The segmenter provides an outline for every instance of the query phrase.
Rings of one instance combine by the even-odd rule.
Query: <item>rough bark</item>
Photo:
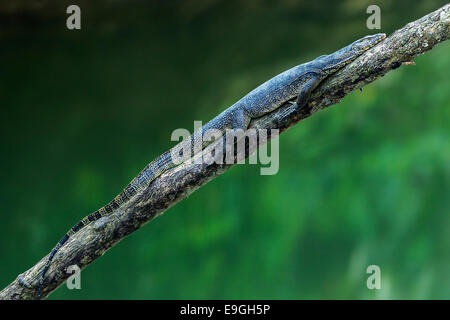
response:
[[[67,242],[56,255],[47,274],[43,290],[43,299],[47,296],[68,278],[67,267],[75,264],[83,269],[125,237],[156,217],[212,179],[228,170],[233,165],[203,164],[184,164],[163,174],[124,206],[110,216],[101,219],[83,229]],[[450,3],[398,30],[343,69],[326,80],[313,92],[308,109],[298,110],[295,105],[287,103],[277,110],[260,118],[252,120],[249,128],[264,129],[279,129],[283,131],[327,106],[338,103],[345,95],[381,77],[388,72],[399,67],[406,62],[410,62],[416,56],[430,50],[437,44],[450,38]],[[0,292],[0,299],[36,299],[38,290],[40,274],[45,263],[46,256],[34,266],[20,275],[10,284]]]

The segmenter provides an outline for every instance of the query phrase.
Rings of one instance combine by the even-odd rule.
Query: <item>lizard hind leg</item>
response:
[[[243,107],[233,110],[231,114],[231,120],[232,130],[226,132],[225,137],[225,142],[223,146],[224,150],[224,155],[226,155],[225,163],[230,163],[245,163],[240,161],[242,161],[247,153],[246,142],[246,131],[249,125],[251,118]],[[240,144],[241,139],[244,139],[244,144]]]
[[[233,111],[231,120],[232,128],[235,130],[241,129],[245,131],[247,128],[249,124],[251,119],[249,115],[245,112],[243,108],[241,108],[236,111]]]

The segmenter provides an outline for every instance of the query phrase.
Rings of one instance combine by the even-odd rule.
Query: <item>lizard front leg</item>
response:
[[[312,92],[318,85],[322,80],[318,75],[314,75],[313,77],[307,80],[303,86],[302,86],[298,96],[296,102],[300,111],[301,110],[308,104],[309,99]]]

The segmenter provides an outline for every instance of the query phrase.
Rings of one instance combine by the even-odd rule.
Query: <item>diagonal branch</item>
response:
[[[214,164],[184,164],[165,173],[159,177],[132,199],[110,216],[105,217],[86,227],[76,234],[57,253],[47,274],[43,290],[43,297],[47,296],[66,280],[70,276],[66,272],[67,267],[75,264],[83,269],[125,237],[162,213],[217,176],[229,169],[233,165],[220,165]],[[327,106],[338,103],[348,93],[377,79],[406,62],[410,62],[414,57],[432,49],[435,45],[450,38],[450,3],[443,7],[405,26],[365,53],[343,69],[324,81],[313,93],[309,103],[310,111],[299,111],[294,104],[287,103],[275,111],[260,118],[252,120],[249,128],[262,129],[279,129],[283,131]],[[20,275],[9,285],[0,292],[0,299],[35,299],[38,291],[40,274],[45,263],[45,257],[34,266]]]

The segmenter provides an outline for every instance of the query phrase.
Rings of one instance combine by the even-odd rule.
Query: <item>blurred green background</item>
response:
[[[365,35],[378,32],[389,33],[443,5],[448,1],[192,1],[95,1],[10,1],[0,2],[0,61],[1,148],[0,213],[0,288],[5,286],[47,254],[60,238],[78,220],[111,200],[146,164],[173,145],[169,136],[175,128],[193,129],[193,120],[207,121],[255,87],[285,69],[332,52]],[[369,86],[346,97],[342,103],[316,114],[280,136],[280,171],[274,176],[259,176],[259,165],[237,165],[116,246],[82,272],[82,290],[68,290],[64,284],[49,299],[450,299],[450,218],[449,214],[450,156],[450,43],[444,43],[425,55],[415,58],[416,66],[397,69]],[[81,5],[82,31],[67,31],[65,8],[71,3]],[[366,29],[366,7],[372,3],[381,6],[381,31]],[[372,264],[380,265],[382,290],[368,290],[366,268]]]

